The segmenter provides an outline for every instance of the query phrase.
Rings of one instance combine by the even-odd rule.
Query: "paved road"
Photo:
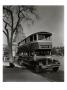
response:
[[[59,60],[61,65],[58,72],[45,72],[38,74],[37,74],[33,72],[29,69],[26,68],[28,67],[23,66],[22,68],[16,64],[14,65],[17,67],[13,68],[9,68],[4,66],[9,66],[9,63],[5,62],[7,63],[4,63],[3,72],[3,81],[5,82],[9,82],[7,81],[12,82],[10,81],[14,82],[12,81],[17,82],[28,82],[26,81],[30,82],[29,81],[35,82],[33,81],[38,82],[63,82],[64,80],[64,58],[62,56],[58,57],[59,56],[53,56],[58,60]]]
[[[3,81],[6,82],[63,82],[64,80],[64,72],[63,71],[53,72],[45,72],[38,74],[35,73],[23,66],[22,68],[14,67],[16,68],[3,67]]]

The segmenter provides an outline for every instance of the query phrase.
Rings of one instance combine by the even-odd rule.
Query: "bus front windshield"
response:
[[[51,53],[51,51],[49,50],[38,50],[35,52],[37,56],[44,56],[52,54]]]
[[[43,34],[38,34],[38,40],[51,40],[51,36]]]

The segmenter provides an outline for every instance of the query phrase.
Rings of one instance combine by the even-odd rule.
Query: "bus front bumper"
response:
[[[61,66],[58,64],[56,65],[46,65],[48,66],[42,65],[41,67],[42,69],[47,70],[53,70],[51,69]]]

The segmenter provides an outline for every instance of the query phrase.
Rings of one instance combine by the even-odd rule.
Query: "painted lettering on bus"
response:
[[[51,48],[51,45],[40,45],[41,48]]]

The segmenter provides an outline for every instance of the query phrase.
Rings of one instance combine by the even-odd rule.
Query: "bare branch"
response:
[[[10,13],[12,22],[12,26],[11,27],[13,31],[13,14],[11,10],[5,7],[3,7],[3,9]]]
[[[3,32],[6,36],[7,37],[9,36],[7,34],[4,30]]]
[[[10,13],[11,15],[12,13],[13,12],[9,9],[5,7],[3,7],[3,9]]]
[[[10,27],[12,26],[4,20],[2,21]]]
[[[16,26],[13,31],[13,33],[16,31],[18,26],[20,22],[20,16],[19,15],[21,11],[20,12],[20,7],[17,8],[19,9],[18,16],[18,20]]]
[[[5,25],[5,29],[8,35],[7,23]]]
[[[5,31],[3,31],[7,38],[8,43],[9,41],[9,33],[7,27],[7,22],[5,25]]]

